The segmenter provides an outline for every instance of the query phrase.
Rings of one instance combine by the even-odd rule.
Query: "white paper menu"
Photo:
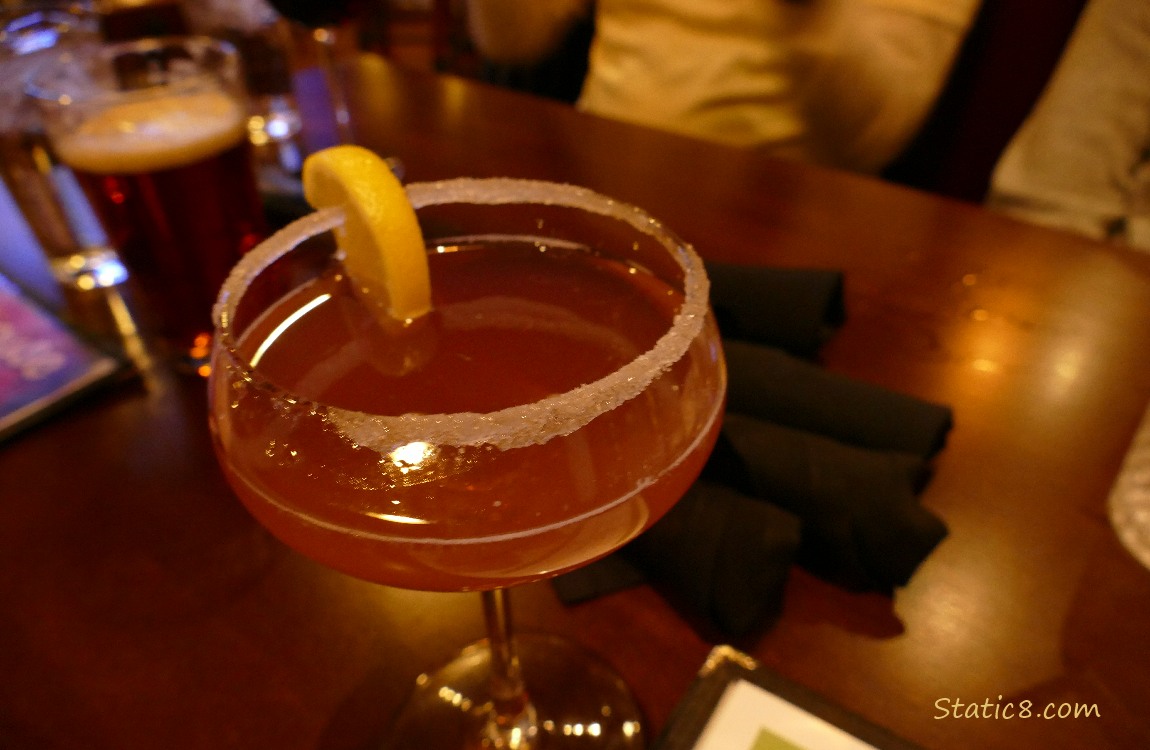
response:
[[[693,750],[876,750],[873,746],[747,680],[736,679],[727,686],[695,745]]]

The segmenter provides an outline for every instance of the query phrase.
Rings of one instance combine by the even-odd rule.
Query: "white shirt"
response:
[[[900,153],[922,124],[938,96],[981,0],[599,0],[589,72],[578,106],[589,112],[740,146],[757,147],[782,155],[860,171],[877,172]]]
[[[1146,0],[1091,0],[1083,11],[1057,67],[1035,107],[1006,148],[992,176],[988,206],[1036,223],[1074,231],[1100,240],[1108,238],[1150,250],[1150,3]]]

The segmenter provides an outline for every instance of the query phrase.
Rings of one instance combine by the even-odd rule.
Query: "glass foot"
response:
[[[509,738],[492,737],[488,729],[492,699],[489,682],[490,654],[486,640],[468,646],[456,658],[436,671],[420,675],[411,696],[396,716],[383,747],[387,750],[477,750],[481,748],[506,748],[510,750],[642,750],[646,738],[640,711],[628,687],[602,660],[577,645],[559,637],[526,633],[514,637],[530,704]]]

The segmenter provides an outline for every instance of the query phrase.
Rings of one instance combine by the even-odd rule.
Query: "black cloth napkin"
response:
[[[778,424],[823,435],[846,443],[877,450],[898,451],[927,458],[941,450],[952,424],[952,412],[948,407],[928,402],[871,384],[851,379],[773,348],[725,338],[723,346],[728,368],[727,409]]]
[[[781,609],[786,578],[794,563],[851,590],[891,591],[904,584],[947,533],[946,525],[917,501],[930,476],[930,460],[944,445],[953,420],[950,408],[831,373],[797,355],[810,355],[843,320],[840,274],[822,271],[755,269],[712,265],[712,305],[718,313],[729,374],[728,403],[720,438],[700,480],[664,518],[613,556],[553,579],[560,599],[571,604],[645,582],[657,586],[677,605],[706,618],[729,635],[743,635],[771,620]],[[785,307],[789,322],[762,324],[764,318]]]
[[[618,553],[553,580],[561,600],[572,604],[624,588],[649,582],[662,589],[674,603],[709,619],[727,633],[743,634],[778,614],[789,569],[793,563],[800,543],[799,518],[777,506],[754,499],[728,486],[703,479],[695,483],[682,499],[657,523]]]
[[[777,425],[740,414],[728,413],[711,463],[720,464],[728,482],[797,516],[803,527],[797,561],[811,571],[851,589],[889,592],[907,583],[918,565],[946,535],[947,529],[937,517],[919,504],[917,495],[929,479],[929,465],[918,456],[856,447],[819,435]]]
[[[724,338],[754,341],[775,347],[799,356],[812,357],[845,320],[843,293],[843,274],[835,270],[757,267],[707,261],[705,265],[711,285],[710,301]]]

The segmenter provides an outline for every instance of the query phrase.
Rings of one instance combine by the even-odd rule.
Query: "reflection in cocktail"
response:
[[[210,384],[213,432],[228,479],[251,512],[284,542],[326,565],[381,584],[426,590],[483,591],[490,638],[434,674],[425,675],[411,702],[396,719],[393,747],[463,747],[482,735],[495,747],[565,747],[562,726],[594,726],[599,737],[582,736],[579,747],[640,747],[643,724],[624,686],[599,664],[557,640],[512,638],[504,587],[552,576],[609,553],[647,528],[681,496],[705,461],[719,425],[726,379],[701,264],[691,250],[639,210],[571,186],[512,180],[464,180],[409,186],[428,244],[434,312],[403,330],[385,330],[356,300],[326,234],[343,216],[330,208],[299,221],[246,256],[226,283],[216,310],[217,338]]]

